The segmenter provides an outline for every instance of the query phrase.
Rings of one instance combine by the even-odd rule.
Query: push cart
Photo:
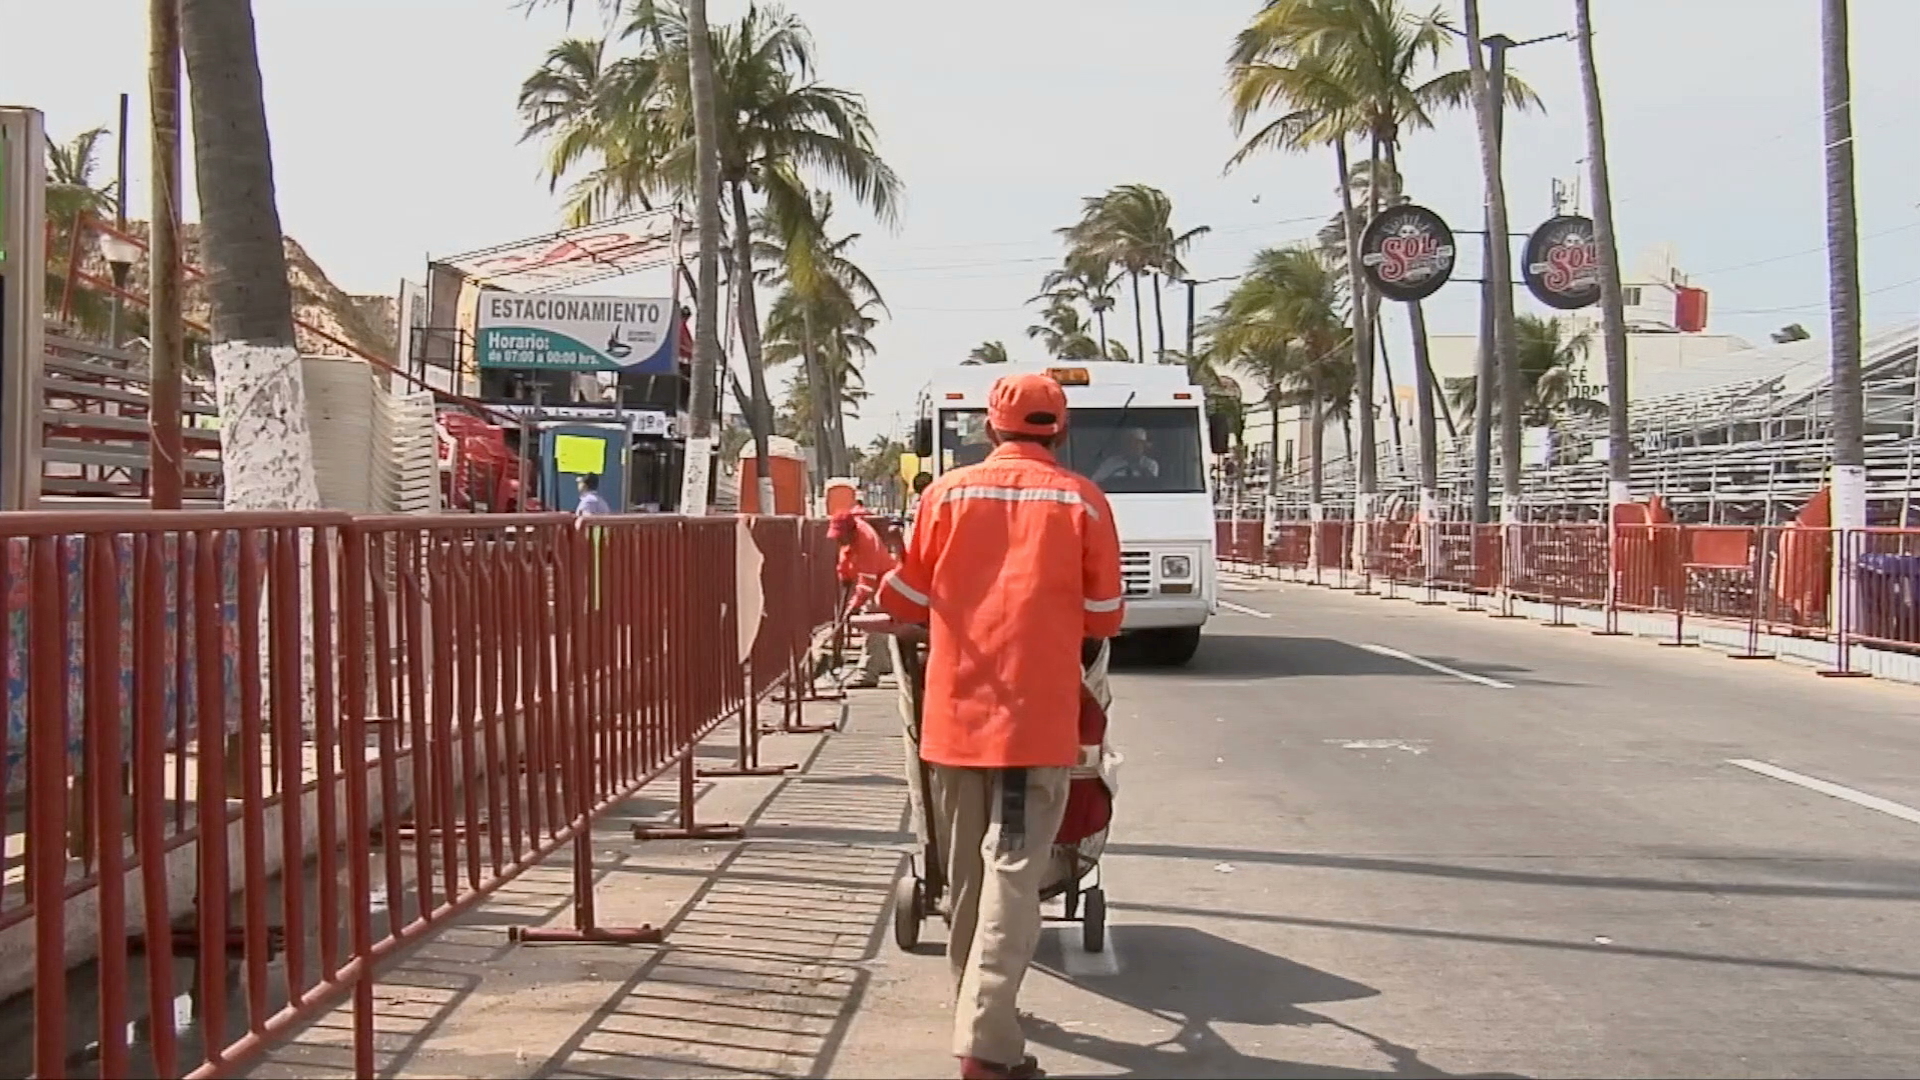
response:
[[[1118,756],[1105,747],[1104,711],[1110,703],[1107,679],[1109,648],[1104,642],[1085,659],[1083,681],[1093,705],[1100,710],[1099,762],[1088,762],[1075,769],[1062,836],[1070,831],[1086,833],[1074,842],[1054,844],[1052,864],[1040,890],[1043,903],[1061,900],[1060,914],[1047,917],[1081,924],[1083,948],[1096,954],[1105,950],[1106,901],[1098,867],[1109,830],[1110,804],[1117,791]],[[948,920],[945,852],[930,810],[931,771],[919,755],[925,644],[896,634],[893,643],[913,825],[921,849],[894,888],[894,937],[902,951],[917,947],[923,922],[932,914]],[[1097,821],[1098,829],[1073,828],[1073,822]]]

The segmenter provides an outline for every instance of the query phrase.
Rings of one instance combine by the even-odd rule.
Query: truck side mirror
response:
[[[1209,413],[1207,417],[1211,453],[1217,456],[1223,456],[1229,453],[1231,449],[1232,430],[1229,417],[1220,413]]]
[[[914,454],[923,459],[930,458],[933,453],[933,423],[931,417],[921,417],[916,422],[914,432]]]

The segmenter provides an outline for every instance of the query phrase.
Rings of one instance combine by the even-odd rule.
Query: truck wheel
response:
[[[1153,662],[1164,667],[1181,667],[1190,662],[1196,654],[1202,636],[1200,627],[1180,627],[1154,630],[1146,643]]]

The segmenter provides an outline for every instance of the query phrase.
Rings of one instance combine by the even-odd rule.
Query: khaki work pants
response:
[[[954,1055],[1014,1066],[1025,1057],[1025,1040],[1017,1014],[1017,995],[1043,927],[1039,893],[1052,864],[1052,848],[1065,811],[1069,787],[1068,768],[974,769],[935,765],[931,766],[935,814],[946,848],[951,919],[947,954],[956,987]]]

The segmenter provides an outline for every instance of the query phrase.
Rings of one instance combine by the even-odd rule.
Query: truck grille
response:
[[[1121,558],[1121,570],[1124,595],[1128,597],[1149,596],[1152,591],[1152,568],[1151,553],[1144,551],[1123,551]]]

